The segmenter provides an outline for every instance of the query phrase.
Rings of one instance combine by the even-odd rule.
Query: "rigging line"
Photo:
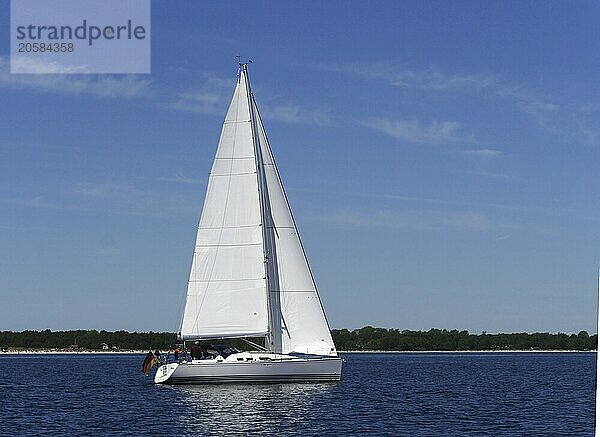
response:
[[[239,339],[243,341],[246,343],[263,351],[270,351],[266,348],[245,338],[241,338]]]
[[[281,318],[283,326],[282,325],[282,330],[286,330],[285,331],[287,334],[289,339],[291,339],[291,335],[288,328],[287,323],[283,314],[283,310],[281,313]]]
[[[187,285],[185,288],[185,293],[181,293],[179,298],[178,307],[178,316],[175,323],[175,331],[177,331],[180,335],[183,325],[183,321],[185,312],[185,308],[187,299]],[[192,259],[193,261],[193,256]]]

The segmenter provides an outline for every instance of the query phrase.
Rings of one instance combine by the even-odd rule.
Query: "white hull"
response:
[[[190,362],[172,363],[163,365],[159,367],[155,376],[155,383],[178,384],[236,383],[255,382],[270,383],[336,381],[340,380],[341,374],[342,360],[338,357],[318,357],[302,358],[285,355],[240,353],[230,356],[225,360],[221,359],[195,360]]]

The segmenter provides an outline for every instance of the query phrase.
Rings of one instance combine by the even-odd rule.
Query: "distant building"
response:
[[[102,350],[108,350],[109,348],[108,344],[104,343],[100,343],[102,344],[100,345]]]

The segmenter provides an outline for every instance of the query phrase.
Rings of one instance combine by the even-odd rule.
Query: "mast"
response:
[[[248,63],[239,63],[240,74],[244,74],[249,108],[253,144],[254,148],[260,205],[265,275],[267,299],[268,323],[269,331],[266,337],[265,345],[271,352],[282,353],[281,330],[281,312],[280,307],[276,249],[275,249],[273,220],[271,215],[268,188],[264,171],[263,158],[259,141],[257,118],[253,104],[254,100],[248,70]]]

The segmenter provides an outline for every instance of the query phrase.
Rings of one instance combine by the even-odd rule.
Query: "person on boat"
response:
[[[181,352],[179,348],[177,346],[174,351],[174,356],[176,361],[180,360],[179,359],[180,352]]]
[[[197,360],[201,359],[202,357],[202,350],[199,345],[199,343],[197,340],[192,347],[190,352],[191,352],[192,359]]]
[[[162,358],[160,350],[157,348],[154,352],[154,354],[159,363],[162,363]]]

